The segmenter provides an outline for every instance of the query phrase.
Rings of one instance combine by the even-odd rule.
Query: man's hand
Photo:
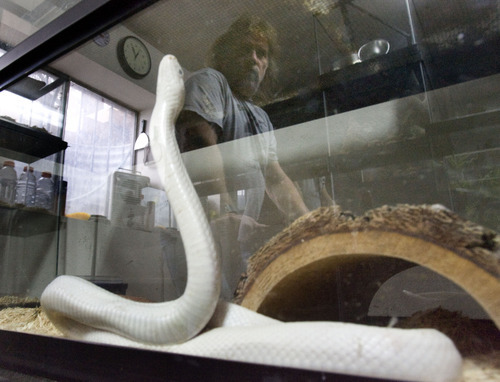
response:
[[[216,219],[211,222],[214,237],[219,243],[224,242],[232,248],[236,248],[239,252],[239,242],[246,242],[254,239],[264,233],[268,227],[267,225],[259,223],[249,216],[239,215],[235,213],[228,213]]]

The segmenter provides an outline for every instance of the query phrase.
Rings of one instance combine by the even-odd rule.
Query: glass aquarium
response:
[[[188,311],[186,318],[213,316],[219,327],[225,315],[213,307],[232,303],[278,321],[308,323],[303,334],[283,334],[279,346],[296,336],[299,350],[324,345],[312,339],[325,322],[383,329],[384,338],[408,329],[435,328],[450,339],[464,366],[446,366],[448,377],[472,382],[479,374],[500,378],[498,363],[500,347],[500,237],[500,87],[499,56],[500,6],[497,0],[302,0],[213,2],[209,1],[37,1],[5,1],[0,7],[0,159],[4,165],[0,187],[0,315],[11,309],[31,309],[43,325],[31,330],[22,318],[0,318],[0,346],[33,344],[22,360],[0,358],[0,369],[55,378],[102,377],[103,370],[86,370],[86,351],[101,351],[118,366],[129,359],[153,359],[153,365],[198,362],[193,372],[183,365],[174,380],[234,378],[237,366],[257,379],[293,380],[327,378],[441,379],[431,360],[421,361],[433,376],[375,371],[368,366],[378,357],[358,353],[353,368],[332,367],[328,361],[300,362],[184,350],[205,333],[174,349],[149,347],[143,354],[145,339],[80,338],[74,324],[63,325],[53,309],[65,309],[64,296],[73,303],[68,319],[85,320],[71,315],[93,309],[114,316],[113,306],[137,304],[144,312],[158,302],[181,300],[203,307],[212,298],[209,312]],[[20,175],[31,168],[36,182],[33,205],[5,195],[29,191]],[[61,280],[61,296],[54,293],[52,281],[63,274],[87,281],[79,294]],[[154,378],[165,368],[145,369],[137,365],[125,370],[125,381],[136,375]],[[48,173],[52,182],[50,209],[36,202]],[[165,55],[176,56],[181,69],[161,77]],[[36,366],[36,345],[48,349],[45,372]],[[179,149],[180,160],[171,163],[177,148],[157,149],[167,133]],[[185,94],[170,94],[175,76],[182,76]],[[249,318],[256,340],[272,336]],[[99,292],[85,292],[91,283],[114,294],[101,300]],[[171,119],[160,117],[173,102],[182,110]],[[83,355],[79,366],[60,353],[63,349]],[[445,350],[429,358],[451,357]],[[60,341],[61,329],[72,341]],[[47,335],[39,345],[34,344],[39,334]],[[143,327],[156,326],[147,316]],[[226,346],[216,334],[212,342]],[[385,368],[396,369],[400,358]],[[360,345],[370,349],[370,338]],[[188,180],[178,174],[186,168]]]

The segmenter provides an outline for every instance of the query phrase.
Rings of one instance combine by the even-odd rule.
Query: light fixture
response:
[[[146,132],[146,125],[147,121],[146,120],[142,120],[142,131],[139,135],[134,145],[134,151],[135,151],[149,147],[150,143],[150,141],[149,137]]]

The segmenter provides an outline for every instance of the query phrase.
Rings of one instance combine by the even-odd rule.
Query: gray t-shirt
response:
[[[186,96],[184,110],[195,112],[209,122],[215,125],[218,130],[219,143],[233,142],[221,148],[226,174],[230,174],[226,181],[229,185],[234,180],[232,175],[245,175],[246,205],[244,214],[252,217],[257,220],[259,215],[265,191],[265,169],[270,161],[277,161],[276,142],[272,125],[265,111],[250,102],[240,100],[234,97],[225,77],[219,72],[210,68],[205,68],[192,74],[186,81]]]

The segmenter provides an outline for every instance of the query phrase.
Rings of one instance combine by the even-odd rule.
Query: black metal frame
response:
[[[330,381],[345,382],[384,381],[382,379],[352,376],[239,362],[180,355],[169,353],[72,341],[65,339],[48,337],[30,334],[11,332],[0,330],[0,380],[3,371],[14,370],[25,375],[37,376],[59,381],[137,381],[141,380],[154,381],[204,381],[208,382],[233,381],[281,381]]]

